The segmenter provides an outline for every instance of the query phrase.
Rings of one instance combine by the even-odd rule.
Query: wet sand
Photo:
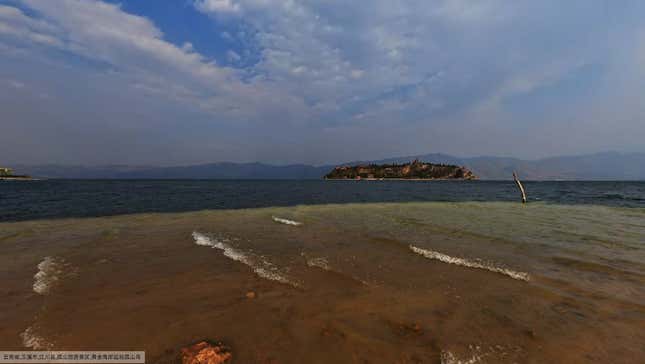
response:
[[[645,236],[645,210],[541,205],[527,206],[504,203],[418,203],[309,206],[164,214],[144,214],[97,218],[45,220],[0,224],[0,296],[0,342],[3,350],[42,349],[71,350],[145,350],[148,362],[175,363],[182,347],[204,338],[223,342],[233,350],[233,363],[636,363],[645,357],[645,263],[642,243]]]

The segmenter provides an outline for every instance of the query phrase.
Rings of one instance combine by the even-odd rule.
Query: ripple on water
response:
[[[263,257],[253,254],[249,252],[245,252],[240,249],[232,247],[229,239],[219,238],[212,238],[202,233],[194,232],[192,235],[196,244],[202,246],[207,246],[221,250],[226,257],[246,265],[250,267],[259,277],[281,283],[290,285],[297,288],[299,284],[291,280],[279,271],[279,269]]]
[[[434,251],[420,248],[410,245],[409,247],[412,251],[429,259],[437,260],[442,262],[471,268],[487,270],[496,273],[502,274],[514,279],[525,281],[529,281],[529,274],[524,272],[519,272],[496,266],[490,263],[486,263],[478,261],[474,261],[462,258],[452,257],[448,255]]]

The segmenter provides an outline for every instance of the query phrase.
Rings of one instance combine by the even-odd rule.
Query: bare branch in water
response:
[[[515,182],[519,189],[521,193],[522,197],[522,203],[526,203],[527,199],[526,198],[525,190],[524,190],[523,186],[517,176],[515,172],[513,172],[513,175]]]

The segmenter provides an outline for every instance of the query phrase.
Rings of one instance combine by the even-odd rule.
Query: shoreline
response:
[[[23,181],[28,181],[39,180],[28,176],[6,176],[4,177],[0,177],[0,182],[1,180],[16,181],[18,180]]]

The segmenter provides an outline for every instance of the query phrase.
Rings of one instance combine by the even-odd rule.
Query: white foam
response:
[[[192,235],[195,242],[195,244],[202,246],[207,246],[215,248],[219,248],[220,247],[222,243],[216,239],[212,239],[209,237],[205,235],[198,232],[193,232]]]
[[[22,339],[23,346],[30,348],[34,350],[46,350],[50,349],[54,346],[42,337],[37,335],[34,329],[30,325],[23,333],[19,334]]]
[[[370,285],[369,283],[361,279],[354,276],[349,275],[349,276],[342,272],[336,270],[332,268],[329,264],[328,260],[324,257],[312,258],[308,258],[304,252],[300,254],[306,259],[306,263],[309,267],[321,269],[330,272],[332,272],[347,276],[353,280],[358,282],[366,286]]]
[[[282,218],[274,216],[272,216],[272,219],[276,222],[288,225],[298,226],[303,224],[300,222],[295,221]]]
[[[230,240],[226,239],[215,239],[198,232],[193,232],[192,235],[197,245],[206,246],[222,250],[223,255],[233,260],[237,261],[250,267],[259,277],[298,287],[298,284],[290,280],[279,272],[275,266],[263,258],[259,259],[250,254],[248,254],[227,244]]]
[[[39,271],[34,276],[33,290],[37,293],[43,295],[47,295],[55,285],[59,283],[62,278],[66,264],[62,258],[52,257],[47,256],[37,266]]]
[[[488,270],[489,271],[506,275],[514,279],[525,281],[529,281],[530,278],[528,273],[522,272],[518,272],[508,269],[477,261],[473,261],[462,258],[458,258],[434,251],[423,249],[410,245],[409,247],[412,251],[429,259],[434,259],[442,262],[471,268]]]
[[[307,265],[310,267],[314,267],[322,269],[327,271],[331,271],[329,264],[327,259],[323,257],[318,257],[320,258],[313,258],[307,259]]]
[[[481,356],[476,354],[471,357],[467,359],[458,359],[455,355],[448,351],[441,351],[441,364],[475,364],[481,362]]]

